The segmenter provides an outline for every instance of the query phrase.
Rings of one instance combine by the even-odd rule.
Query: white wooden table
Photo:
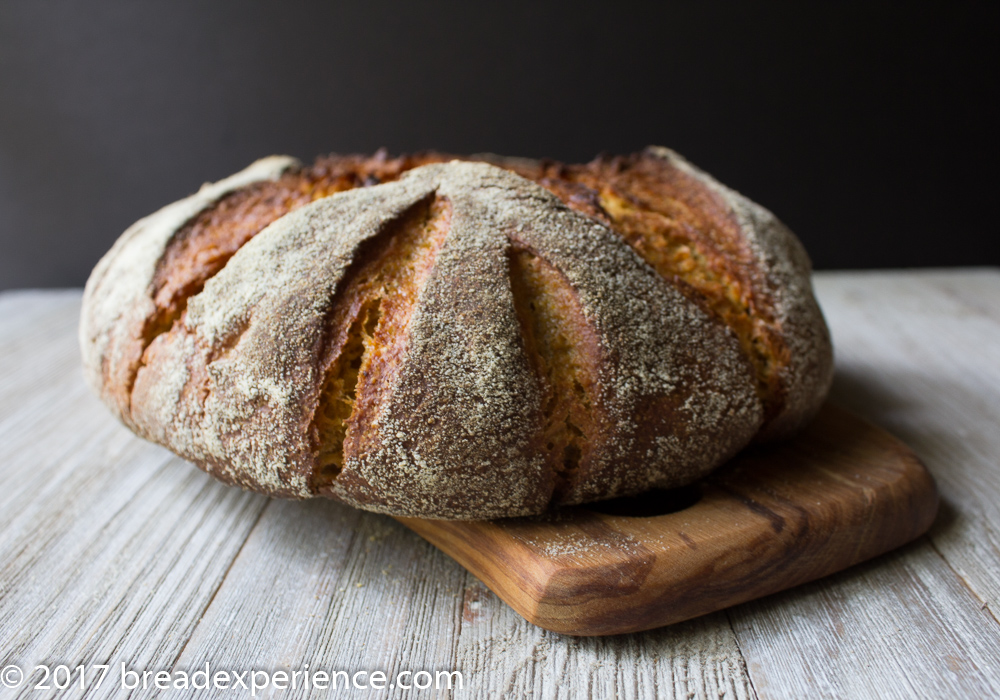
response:
[[[121,689],[121,670],[199,670],[287,672],[308,668],[373,672],[460,670],[463,690],[353,690],[336,696],[572,697],[783,698],[1000,698],[1000,314],[1000,270],[830,273],[816,275],[818,294],[833,332],[838,362],[833,400],[886,427],[913,447],[936,476],[944,502],[931,533],[907,547],[824,580],[673,627],[615,638],[572,638],[546,632],[523,621],[464,570],[393,520],[328,502],[278,502],[221,485],[169,452],[135,438],[112,418],[83,385],[76,340],[79,291],[10,292],[0,295],[0,668],[14,663],[29,675],[16,691],[0,687],[0,697],[81,697],[77,670],[67,690],[31,690],[44,677],[37,665],[86,665],[87,697],[151,697],[161,691]],[[306,690],[267,690],[265,697],[329,697],[330,691]],[[247,697],[248,691],[191,691],[176,696]],[[91,664],[111,666],[98,690]]]

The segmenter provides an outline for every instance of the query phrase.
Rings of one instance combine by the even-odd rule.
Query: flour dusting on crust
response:
[[[85,289],[80,329],[80,340],[85,376],[90,386],[126,424],[132,427],[129,408],[132,374],[145,348],[140,334],[145,321],[154,311],[152,288],[156,268],[171,238],[192,218],[227,194],[256,181],[275,178],[299,162],[287,156],[271,156],[257,161],[242,171],[213,184],[206,184],[195,194],[171,204],[133,224],[116,242],[112,248],[99,262],[89,278]]]
[[[781,413],[771,421],[756,439],[760,441],[783,437],[798,430],[816,414],[831,385],[833,376],[833,355],[829,332],[814,296],[811,284],[811,263],[805,250],[793,233],[770,211],[722,184],[672,150],[662,147],[650,147],[647,151],[661,158],[699,181],[727,205],[754,253],[760,268],[765,274],[783,338],[789,347],[789,364],[782,373],[787,393]]]
[[[88,381],[132,430],[177,452],[226,482],[280,497],[328,496],[374,511],[430,518],[487,518],[540,513],[555,503],[570,504],[682,485],[702,476],[754,439],[765,420],[754,369],[733,330],[650,266],[605,223],[569,208],[546,188],[492,164],[456,161],[414,168],[393,182],[336,193],[283,215],[249,240],[188,300],[183,314],[155,336],[143,338],[143,326],[155,311],[152,280],[174,234],[202,210],[243,185],[277,177],[296,164],[293,159],[271,157],[133,225],[95,269],[86,290],[81,336]],[[340,294],[367,248],[420,203],[436,196],[450,203],[449,226],[406,324],[405,351],[358,448],[345,454],[342,468],[330,481],[319,481],[314,418],[324,385],[330,329]],[[596,378],[589,397],[598,429],[577,469],[560,476],[540,449],[546,390],[519,317],[511,279],[511,254],[515,249],[536,256],[565,280],[597,348]],[[812,413],[830,381],[829,338],[810,289],[808,259],[796,240],[769,212],[722,186],[666,148],[648,151],[696,179],[729,206],[763,270],[793,357],[786,383],[790,387],[783,412],[766,428],[769,435],[788,433]]]

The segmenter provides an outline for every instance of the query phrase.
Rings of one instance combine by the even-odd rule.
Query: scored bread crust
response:
[[[282,497],[329,496],[367,509],[401,515],[441,518],[486,518],[539,513],[552,504],[578,503],[692,482],[758,436],[789,433],[815,412],[829,385],[831,362],[828,333],[811,293],[808,258],[794,237],[767,211],[732,192],[666,149],[647,149],[641,161],[661,163],[727,216],[752,260],[752,292],[766,300],[771,325],[787,350],[777,353],[767,395],[739,334],[683,280],[659,273],[623,239],[601,204],[572,198],[540,162],[478,156],[495,164],[451,162],[438,153],[390,163],[384,158],[337,162],[382,184],[329,194],[364,182],[330,186],[317,200],[278,217],[227,256],[216,252],[215,268],[164,315],[163,271],[179,264],[170,256],[192,219],[254,183],[273,182],[303,168],[291,159],[269,158],[133,225],[99,264],[87,285],[80,331],[88,381],[121,419],[137,433],[170,448],[227,482]],[[340,461],[332,468],[321,463],[324,405],[331,375],[362,310],[343,301],[378,255],[398,257],[401,223],[432,206],[447,213],[423,259],[425,269],[393,341],[368,336]],[[553,414],[554,390],[532,330],[539,321],[535,302],[563,316],[558,332],[581,346],[555,358],[573,360],[571,398],[584,420]],[[546,426],[555,421],[584,433],[554,447]],[[568,461],[568,441],[583,448]],[[514,172],[548,185],[551,192]]]
[[[135,431],[136,427],[131,420],[130,395],[135,371],[146,348],[143,333],[146,322],[156,311],[152,290],[152,282],[158,265],[177,231],[188,221],[227,195],[254,182],[274,178],[299,163],[294,158],[273,155],[255,162],[242,171],[215,183],[207,183],[195,194],[166,206],[129,227],[96,265],[86,284],[79,332],[85,377],[90,385],[120,420]]]
[[[767,209],[725,186],[671,150],[655,146],[649,151],[703,186],[726,208],[737,229],[748,244],[765,292],[770,297],[776,326],[788,351],[782,356],[783,366],[778,369],[782,406],[761,429],[755,439],[761,441],[784,437],[803,427],[817,412],[830,387],[833,374],[833,354],[829,331],[812,291],[811,262],[802,244],[786,226]]]
[[[604,208],[620,197],[646,214],[676,216],[674,235],[678,235],[708,259],[708,264],[728,268],[729,282],[739,286],[737,304],[760,325],[764,338],[745,339],[744,350],[751,355],[756,348],[746,346],[762,339],[771,355],[765,377],[758,376],[759,392],[765,404],[765,421],[754,441],[761,442],[783,438],[797,431],[816,414],[832,383],[833,355],[829,332],[811,288],[811,260],[795,235],[770,211],[724,185],[669,148],[652,146],[630,156],[602,156],[585,165],[569,166],[555,162],[483,154],[473,157],[504,167],[553,189],[569,206],[607,222],[655,266],[654,255],[629,235],[627,218],[617,217]],[[668,265],[659,271],[697,302],[704,298],[704,290],[692,289],[679,271]],[[665,209],[657,199],[666,200],[671,205]]]

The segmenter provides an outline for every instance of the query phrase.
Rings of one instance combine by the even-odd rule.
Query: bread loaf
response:
[[[811,417],[825,396],[833,372],[829,335],[811,291],[809,261],[799,242],[771,213],[725,187],[666,148],[652,148],[628,157],[602,157],[584,166],[486,156],[458,158],[432,152],[403,158],[330,156],[306,168],[290,158],[270,157],[134,224],[97,265],[86,287],[80,332],[86,375],[93,389],[127,426],[229,483],[283,498],[327,496],[373,511],[429,518],[489,518],[540,513],[546,509],[690,483],[753,441],[787,436]]]

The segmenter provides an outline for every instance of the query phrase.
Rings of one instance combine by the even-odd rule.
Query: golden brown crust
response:
[[[523,245],[516,237],[509,252],[511,290],[526,351],[542,387],[542,426],[539,437],[540,451],[547,456],[548,467],[555,477],[554,500],[559,501],[574,486],[581,466],[586,467],[597,445],[607,440],[609,432],[606,428],[608,420],[598,399],[602,357],[600,339],[588,322],[578,295],[561,271]]]
[[[808,285],[808,261],[795,240],[770,214],[730,191],[663,148],[624,158],[601,158],[582,166],[477,156],[540,183],[546,190],[485,164],[428,165],[449,159],[437,153],[398,158],[328,157],[307,168],[278,160],[194,201],[181,202],[154,234],[125,234],[88,282],[81,336],[91,381],[127,424],[231,483],[280,496],[328,495],[368,509],[422,517],[479,518],[540,512],[551,503],[575,503],[688,482],[710,470],[761,432],[776,436],[793,429],[814,411],[830,383],[829,339]],[[113,274],[136,255],[141,248],[142,272],[122,291]]]
[[[158,264],[184,224],[235,192],[254,183],[275,179],[298,163],[292,158],[275,156],[258,161],[239,173],[213,184],[206,184],[196,194],[167,206],[132,225],[98,263],[87,282],[81,319],[80,340],[87,382],[122,421],[134,429],[130,407],[133,384],[145,350],[151,341],[150,321],[161,313],[154,300],[155,292],[153,282]]]
[[[832,378],[832,354],[828,332],[811,293],[809,260],[798,241],[772,214],[711,178],[668,149],[654,146],[629,156],[600,156],[584,166],[483,155],[484,160],[512,170],[546,187],[572,208],[605,223],[622,236],[652,267],[690,298],[733,329],[756,370],[759,396],[765,407],[765,422],[758,439],[779,438],[796,430],[816,412]]]
[[[420,294],[450,227],[450,206],[446,198],[433,196],[419,202],[389,227],[355,259],[355,269],[348,271],[334,307],[321,362],[326,373],[313,423],[315,447],[319,461],[313,484],[314,489],[329,485],[343,469],[346,454],[364,452],[371,437],[362,427],[373,423],[388,394],[393,388],[406,354],[408,325],[417,306]]]

